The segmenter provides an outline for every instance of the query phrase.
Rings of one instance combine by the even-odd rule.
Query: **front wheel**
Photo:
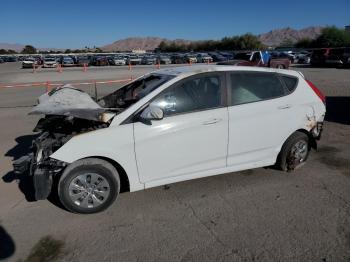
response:
[[[86,159],[78,160],[67,167],[60,178],[58,188],[58,193],[60,200],[65,208],[72,212],[88,214],[89,213],[96,213],[104,210],[112,204],[118,196],[120,189],[120,184],[119,175],[114,166],[105,160],[92,158],[88,158]]]
[[[277,159],[276,166],[280,169],[284,171],[290,171],[295,169],[303,165],[307,159],[310,151],[309,140],[308,136],[305,133],[297,131],[290,136],[283,145],[281,150]]]

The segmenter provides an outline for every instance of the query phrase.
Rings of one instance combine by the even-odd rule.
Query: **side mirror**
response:
[[[144,123],[149,125],[151,124],[151,120],[162,120],[164,116],[164,114],[163,110],[159,107],[151,105],[144,109],[140,116],[140,121]]]

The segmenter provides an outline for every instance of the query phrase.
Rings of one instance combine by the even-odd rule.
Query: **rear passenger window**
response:
[[[256,72],[258,73],[246,72],[236,72],[231,74],[231,105],[237,105],[241,104],[261,101],[278,97],[285,95],[285,90],[281,82],[274,73],[264,73]]]
[[[281,77],[285,84],[287,88],[290,92],[293,92],[295,90],[297,83],[297,78],[293,77],[285,76],[281,76]]]

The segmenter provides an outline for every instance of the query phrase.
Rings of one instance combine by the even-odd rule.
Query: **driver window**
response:
[[[188,79],[177,85],[170,87],[157,96],[150,104],[162,108],[164,112],[164,116],[168,116],[196,111],[206,110],[212,108],[220,107],[222,103],[221,99],[222,95],[221,88],[221,80],[220,75],[207,75],[199,77]]]

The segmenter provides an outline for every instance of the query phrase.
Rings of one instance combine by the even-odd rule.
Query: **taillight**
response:
[[[308,84],[319,98],[320,98],[323,103],[325,104],[326,100],[325,96],[323,94],[311,81],[307,80],[306,81]]]

